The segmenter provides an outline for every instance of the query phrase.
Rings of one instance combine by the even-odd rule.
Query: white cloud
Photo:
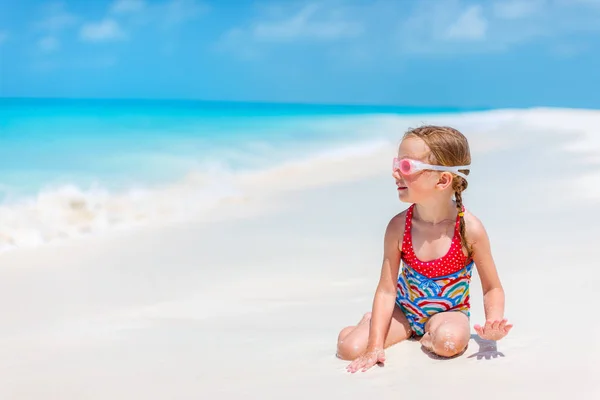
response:
[[[38,41],[38,47],[44,52],[48,53],[53,52],[59,49],[60,47],[60,42],[56,37],[52,36],[45,36]]]
[[[120,26],[114,19],[105,19],[98,22],[84,24],[81,28],[80,33],[80,37],[82,40],[94,42],[110,41],[124,39],[125,35]]]
[[[475,54],[480,53],[503,52],[524,44],[536,42],[550,51],[560,39],[562,48],[573,48],[569,43],[570,37],[575,34],[600,32],[600,7],[594,7],[600,0],[495,0],[495,2],[480,1],[478,5],[466,0],[445,0],[441,2],[419,2],[409,16],[400,19],[395,37],[396,47],[403,55],[454,56],[467,53]],[[564,51],[564,55],[579,53]]]
[[[350,38],[355,40],[364,34],[365,30],[356,8],[350,7],[346,4],[342,5],[330,1],[316,4],[306,3],[300,5],[283,2],[261,7],[258,16],[244,25],[233,28],[223,34],[214,47],[218,50],[232,52],[237,56],[246,59],[255,59],[260,57],[268,44],[294,43],[298,42],[331,43]]]
[[[57,3],[52,3],[45,6],[42,10],[43,17],[35,23],[35,27],[39,30],[55,33],[75,25],[80,20],[76,15],[71,13],[66,10],[64,3],[59,2]]]
[[[540,11],[544,7],[548,6],[546,0],[505,0],[494,2],[492,6],[494,16],[504,19],[518,19],[528,17]]]
[[[259,40],[272,41],[289,41],[305,39],[328,40],[334,40],[347,37],[352,37],[360,35],[363,31],[363,27],[360,23],[339,18],[335,18],[327,14],[327,10],[315,4],[308,4],[292,16],[280,20],[272,21],[262,21],[255,23],[251,30],[253,37]]]
[[[275,44],[311,43],[319,45],[325,51],[333,51],[357,54],[363,54],[364,58],[379,57],[385,54],[396,57],[437,56],[452,57],[466,53],[477,54],[508,51],[518,46],[530,43],[537,43],[548,51],[562,43],[554,53],[568,55],[591,50],[585,46],[575,46],[574,35],[596,34],[600,29],[600,0],[436,0],[409,2],[393,0],[378,0],[370,2],[351,2],[339,0],[326,0],[314,3],[310,0],[275,1],[259,5],[253,10],[257,13],[246,18],[246,22],[233,27],[221,36],[215,47],[248,59],[258,58],[268,52],[279,51]]]
[[[413,55],[417,54],[424,55],[451,54],[478,51],[488,42],[489,36],[490,23],[483,14],[483,8],[478,5],[465,6],[460,0],[446,0],[442,3],[434,2],[420,2],[409,16],[404,18],[399,21],[396,35],[394,37],[397,49],[404,55]]]
[[[116,0],[110,6],[108,12],[110,17],[117,18],[119,22],[126,23],[131,26],[153,25],[154,27],[171,29],[193,20],[206,13],[209,9],[209,5],[197,0],[168,0],[149,2],[142,0]]]
[[[145,0],[115,0],[110,7],[110,11],[116,14],[121,14],[136,13],[141,11],[145,9],[146,5]]]
[[[194,19],[208,10],[208,6],[206,4],[193,0],[171,0],[165,4],[164,3],[163,16],[164,20],[167,25],[174,25],[182,23],[186,21]]]
[[[474,5],[467,8],[458,18],[454,23],[449,26],[446,32],[447,38],[461,40],[481,40],[485,38],[488,25],[487,21],[483,15],[482,7],[478,5]]]
[[[193,20],[209,9],[205,4],[196,0],[166,0],[159,2],[148,2],[144,0],[114,0],[105,11],[105,17],[99,21],[89,21],[80,27],[79,36],[81,40],[91,42],[103,42],[127,39],[136,27],[147,26],[163,29],[172,29],[186,22]]]
[[[38,36],[36,44],[37,49],[43,53],[51,53],[57,51],[61,46],[61,37],[67,30],[75,27],[80,22],[80,18],[67,10],[63,2],[46,3],[39,11],[41,15],[33,24],[33,30]]]

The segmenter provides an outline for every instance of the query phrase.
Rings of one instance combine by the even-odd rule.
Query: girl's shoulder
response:
[[[487,233],[484,225],[482,221],[474,214],[467,209],[465,209],[464,216],[465,225],[467,240],[470,244],[473,244],[480,240],[487,238]]]
[[[392,217],[388,223],[385,234],[386,238],[402,243],[404,238],[404,232],[406,221],[406,217],[408,210],[408,208],[403,211],[399,213]]]

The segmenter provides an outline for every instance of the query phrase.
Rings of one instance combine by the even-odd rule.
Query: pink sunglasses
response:
[[[433,165],[424,163],[420,161],[405,158],[403,159],[393,158],[393,171],[399,171],[400,174],[405,175],[411,175],[421,170],[427,170],[444,171],[451,172],[467,180],[467,175],[466,175],[458,170],[470,170],[470,165],[460,166],[451,166]]]

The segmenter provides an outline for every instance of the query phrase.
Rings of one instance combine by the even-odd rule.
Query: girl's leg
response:
[[[359,356],[366,350],[369,334],[371,318],[371,313],[366,313],[356,326],[349,326],[343,329],[338,336],[337,351],[337,356],[342,359],[347,360],[353,360]],[[384,347],[386,348],[410,337],[412,331],[408,322],[403,313],[397,305],[395,305],[388,333],[386,337]]]
[[[468,317],[464,313],[457,311],[448,311],[439,313],[431,317],[425,326],[425,333],[420,342],[425,348],[439,356],[444,357],[452,357],[461,354],[465,351],[470,339],[470,326]]]

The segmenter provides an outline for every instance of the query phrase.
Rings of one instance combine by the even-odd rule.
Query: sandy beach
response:
[[[600,279],[597,259],[600,188],[600,111],[534,110],[510,110],[426,118],[388,119],[389,141],[367,154],[286,166],[257,175],[239,176],[236,182],[246,195],[223,203],[209,213],[187,221],[83,237],[51,245],[16,249],[0,254],[0,302],[4,305],[0,322],[0,398],[9,400],[42,399],[270,399],[343,398],[347,399],[448,398],[598,399],[600,384],[595,375],[600,361],[600,322],[592,312]],[[399,202],[391,175],[391,160],[404,128],[419,123],[443,123],[460,128],[472,142],[473,176],[463,197],[466,206],[485,223],[506,295],[506,317],[515,325],[509,336],[497,343],[486,343],[473,334],[466,353],[450,361],[431,358],[412,340],[388,349],[386,366],[351,375],[344,370],[348,363],[334,357],[338,330],[356,323],[370,307],[380,271],[384,228],[391,217],[408,206]],[[484,322],[480,282],[476,274],[472,286],[472,325]]]

